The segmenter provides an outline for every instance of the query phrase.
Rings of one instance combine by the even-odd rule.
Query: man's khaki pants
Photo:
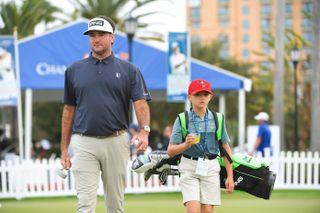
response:
[[[72,136],[71,142],[74,154],[74,159],[72,169],[74,176],[78,200],[77,213],[94,213],[96,206],[96,199],[100,172],[101,170],[101,177],[103,184],[106,208],[108,213],[120,213],[124,212],[123,208],[124,198],[125,183],[128,160],[130,155],[129,146],[129,137],[127,131],[118,136],[99,139],[93,137],[83,136],[76,134]]]

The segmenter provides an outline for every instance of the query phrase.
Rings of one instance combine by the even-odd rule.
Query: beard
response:
[[[92,48],[92,52],[97,55],[101,56],[105,55],[108,51],[108,48],[104,48],[99,50],[97,50],[94,48]]]

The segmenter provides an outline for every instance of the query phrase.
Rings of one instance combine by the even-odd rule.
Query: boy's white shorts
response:
[[[220,170],[220,166],[217,159],[209,160],[209,167],[208,176],[205,177],[195,174],[197,164],[198,160],[192,160],[181,156],[181,161],[179,165],[180,176],[180,180],[179,185],[181,189],[183,197],[183,203],[185,204],[186,202],[195,200],[200,202],[202,204],[207,204],[216,206],[217,205],[221,205],[220,188],[220,176],[219,174]]]

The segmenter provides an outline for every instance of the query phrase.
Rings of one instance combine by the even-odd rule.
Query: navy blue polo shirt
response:
[[[130,101],[135,101],[143,99],[150,101],[151,97],[141,73],[137,67],[126,61],[117,58],[112,55],[102,60],[94,59],[91,54],[88,58],[73,63],[65,72],[64,100],[64,104],[68,105],[72,105],[76,107],[75,115],[73,125],[73,133],[79,133],[91,136],[104,136],[109,135],[118,130],[127,129],[129,124],[129,115]]]

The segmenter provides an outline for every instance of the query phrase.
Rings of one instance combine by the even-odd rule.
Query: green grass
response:
[[[257,213],[320,213],[320,190],[275,190],[270,200],[266,200],[254,197],[246,193],[237,191],[230,195],[222,192],[222,206],[216,207],[215,212],[222,213],[248,213],[252,212]],[[154,194],[130,194],[125,196],[125,213],[170,213],[185,212],[185,208],[183,206],[181,201],[182,199],[180,193],[158,193]],[[75,212],[75,207],[78,200],[74,197],[60,197],[58,198],[32,198],[19,200],[8,199],[4,199],[0,201],[1,206],[0,213],[68,213]],[[104,213],[104,202],[102,197],[98,197],[96,213]]]

